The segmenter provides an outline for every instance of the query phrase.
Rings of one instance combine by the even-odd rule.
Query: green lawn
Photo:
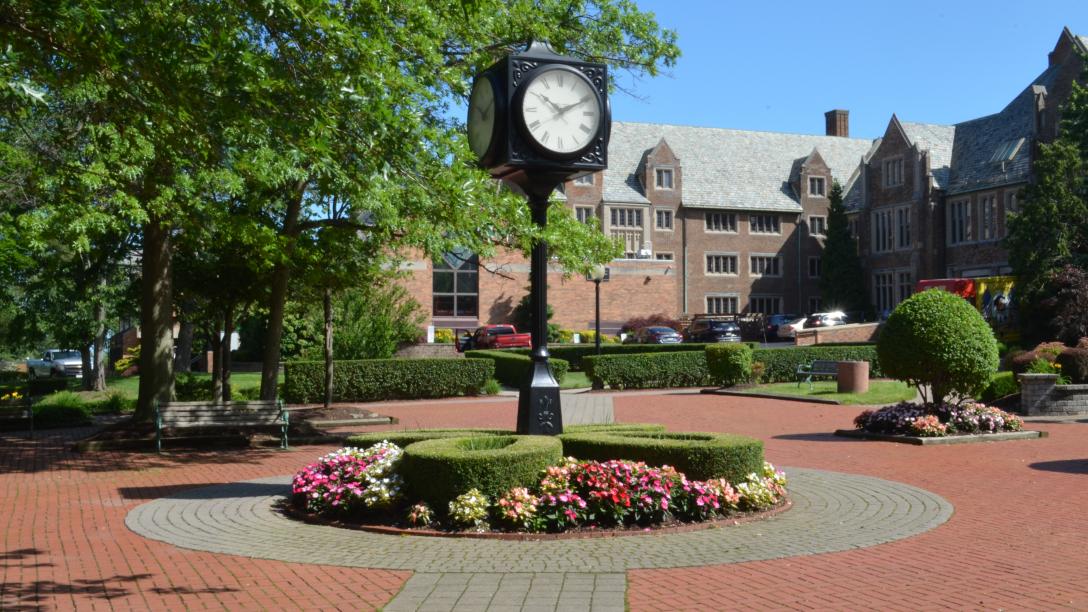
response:
[[[136,399],[138,395],[139,381],[139,376],[111,378],[107,382],[107,392],[119,392],[128,398]],[[233,389],[248,387],[259,387],[261,374],[257,372],[240,372],[231,374],[231,384]],[[212,374],[206,373],[193,373],[193,377],[210,379]],[[279,374],[278,383],[283,383],[283,376]]]
[[[807,383],[801,383],[800,387],[794,382],[765,384],[747,390],[756,393],[763,393],[788,396],[807,397],[835,400],[844,404],[857,405],[869,405],[890,404],[913,399],[916,394],[916,390],[899,381],[871,380],[869,391],[863,394],[837,393],[837,381],[818,381],[814,383],[811,392]]]
[[[571,389],[588,388],[592,386],[592,382],[588,378],[585,372],[579,371],[578,372],[570,371],[566,373],[563,381],[560,386],[561,389]]]

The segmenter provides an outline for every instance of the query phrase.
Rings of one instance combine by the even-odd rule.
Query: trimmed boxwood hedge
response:
[[[564,433],[578,434],[585,433],[643,433],[666,432],[665,426],[658,424],[634,423],[609,423],[607,424],[592,424],[572,425],[564,428]]]
[[[563,445],[559,438],[552,436],[490,436],[489,435],[435,439],[418,442],[405,447],[400,470],[409,488],[410,498],[424,500],[439,512],[445,512],[449,501],[473,488],[493,498],[515,487],[531,487],[539,482],[541,471],[547,467],[559,464],[563,457]]]
[[[649,353],[626,355],[614,355],[588,356],[583,359],[587,375],[596,384],[604,384],[614,389],[683,387],[710,385],[711,381],[707,370],[705,353],[701,351],[682,351],[684,352]]]
[[[796,371],[799,364],[809,365],[814,360],[849,361],[868,361],[870,365],[869,378],[879,378],[883,377],[876,351],[876,344],[827,344],[826,345],[806,346],[777,349],[760,349],[753,352],[753,360],[764,364],[762,381],[766,383],[783,382],[792,382],[797,380]]]
[[[506,350],[470,350],[465,352],[465,357],[492,360],[494,364],[494,377],[504,385],[512,387],[520,387],[527,377],[532,361],[528,355]],[[561,383],[566,373],[569,369],[569,362],[553,357],[548,359],[557,382]]]
[[[707,366],[712,380],[717,384],[724,387],[749,382],[752,376],[752,349],[745,344],[720,344],[707,346],[706,351]]]
[[[623,459],[642,461],[654,466],[669,465],[684,473],[688,478],[699,480],[722,477],[733,483],[742,482],[750,472],[760,473],[763,465],[763,442],[757,439],[737,435],[708,433],[624,432],[600,432],[596,433],[565,433],[561,435],[564,453],[582,460],[598,460]]]
[[[413,443],[433,439],[472,436],[505,435],[515,435],[515,431],[502,429],[423,429],[419,430],[395,430],[366,433],[347,437],[345,441],[346,446],[353,447],[365,448],[383,441],[387,441],[404,448]]]
[[[494,362],[488,359],[384,359],[335,361],[333,401],[371,401],[393,399],[435,398],[477,394],[494,374]],[[324,395],[324,363],[317,361],[297,361],[285,363],[284,397],[288,403],[307,403],[320,400]]]
[[[707,343],[681,343],[679,344],[603,344],[601,348],[601,355],[623,355],[653,353],[696,351],[703,352],[707,346],[713,346]],[[558,358],[569,362],[571,371],[584,371],[586,366],[583,362],[583,357],[596,356],[596,349],[594,343],[584,343],[580,344],[549,344],[548,349],[552,357]],[[529,355],[530,349],[506,349],[501,352]],[[754,350],[759,347],[759,343],[744,342]]]

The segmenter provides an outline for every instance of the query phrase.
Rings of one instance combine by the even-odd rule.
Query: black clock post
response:
[[[550,194],[565,180],[607,168],[607,147],[611,124],[606,66],[559,55],[544,43],[533,43],[522,53],[511,54],[476,77],[469,104],[468,139],[483,168],[528,199],[534,223],[542,229],[546,227]],[[520,390],[517,429],[518,434],[553,435],[562,433],[562,414],[559,387],[550,367],[547,345],[547,286],[548,244],[542,239],[532,246],[530,299],[532,348],[530,371]]]

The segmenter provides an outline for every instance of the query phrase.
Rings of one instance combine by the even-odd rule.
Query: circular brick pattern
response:
[[[734,563],[840,551],[895,541],[930,530],[948,520],[954,510],[946,500],[932,493],[899,483],[869,477],[800,468],[786,468],[793,509],[764,521],[687,533],[615,538],[527,542],[384,535],[299,522],[284,517],[272,508],[276,500],[289,494],[289,477],[276,477],[195,489],[138,506],[127,515],[126,525],[140,535],[189,549],[291,562],[431,572],[616,572],[630,569],[685,567]]]

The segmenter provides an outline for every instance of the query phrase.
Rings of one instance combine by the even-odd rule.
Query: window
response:
[[[577,218],[579,222],[584,223],[589,223],[590,219],[594,218],[594,212],[592,207],[584,207],[580,206],[575,208]]]
[[[948,245],[954,245],[961,244],[971,241],[971,228],[970,201],[965,199],[950,203],[948,215]]]
[[[879,272],[874,275],[874,301],[878,312],[882,312],[891,311],[894,306],[893,283],[893,273],[889,272]]]
[[[655,260],[660,261],[674,261],[674,254],[670,252],[656,252],[655,255]]]
[[[655,185],[657,189],[666,189],[670,190],[673,189],[673,169],[659,168],[655,172]]]
[[[781,311],[781,297],[775,296],[750,296],[749,313],[761,313],[766,315],[779,314]]]
[[[825,216],[809,216],[809,229],[811,234],[815,236],[824,236],[827,232],[827,220]]]
[[[860,237],[858,226],[858,220],[856,217],[849,220],[849,226],[851,237],[856,240]]]
[[[819,312],[823,311],[822,297],[817,296],[810,296],[808,300],[808,312]]]
[[[908,207],[901,207],[896,210],[896,249],[909,249],[912,243],[911,232],[911,209]]]
[[[808,258],[809,276],[811,278],[819,278],[822,273],[822,264],[821,257],[817,256],[811,256]]]
[[[673,230],[673,210],[656,210],[656,228],[659,230]]]
[[[903,184],[903,162],[902,158],[896,158],[894,159],[888,159],[883,161],[883,187],[894,187]]]
[[[737,275],[737,255],[733,254],[706,254],[706,274]]]
[[[750,258],[750,273],[754,276],[781,276],[780,258],[772,255],[752,255]]]
[[[705,229],[709,232],[737,232],[737,222],[735,213],[714,212],[707,212],[705,215]]]
[[[478,256],[469,252],[454,251],[446,254],[434,266],[432,282],[433,300],[433,317],[476,317],[478,313]]]
[[[638,208],[611,208],[611,223],[612,227],[623,227],[642,228],[642,210]]]
[[[714,296],[708,295],[706,298],[706,312],[709,314],[736,314],[738,310],[738,298],[735,296]]]
[[[1005,207],[1005,213],[1014,213],[1018,212],[1017,205],[1017,194],[1014,192],[1006,194]]]
[[[996,196],[992,194],[980,197],[979,203],[980,211],[980,240],[991,240],[997,238],[997,203]]]
[[[825,177],[809,177],[809,197],[825,197]]]
[[[893,210],[878,210],[873,213],[872,238],[872,248],[873,252],[887,252],[892,250],[893,246]]]
[[[749,229],[751,233],[779,234],[780,230],[779,216],[770,214],[753,214],[749,216]]]
[[[908,269],[907,271],[900,271],[898,274],[898,296],[897,303],[909,298],[913,292],[912,275]]]
[[[594,184],[594,174],[586,174],[578,177],[573,180],[573,185],[586,186],[590,186]]]

